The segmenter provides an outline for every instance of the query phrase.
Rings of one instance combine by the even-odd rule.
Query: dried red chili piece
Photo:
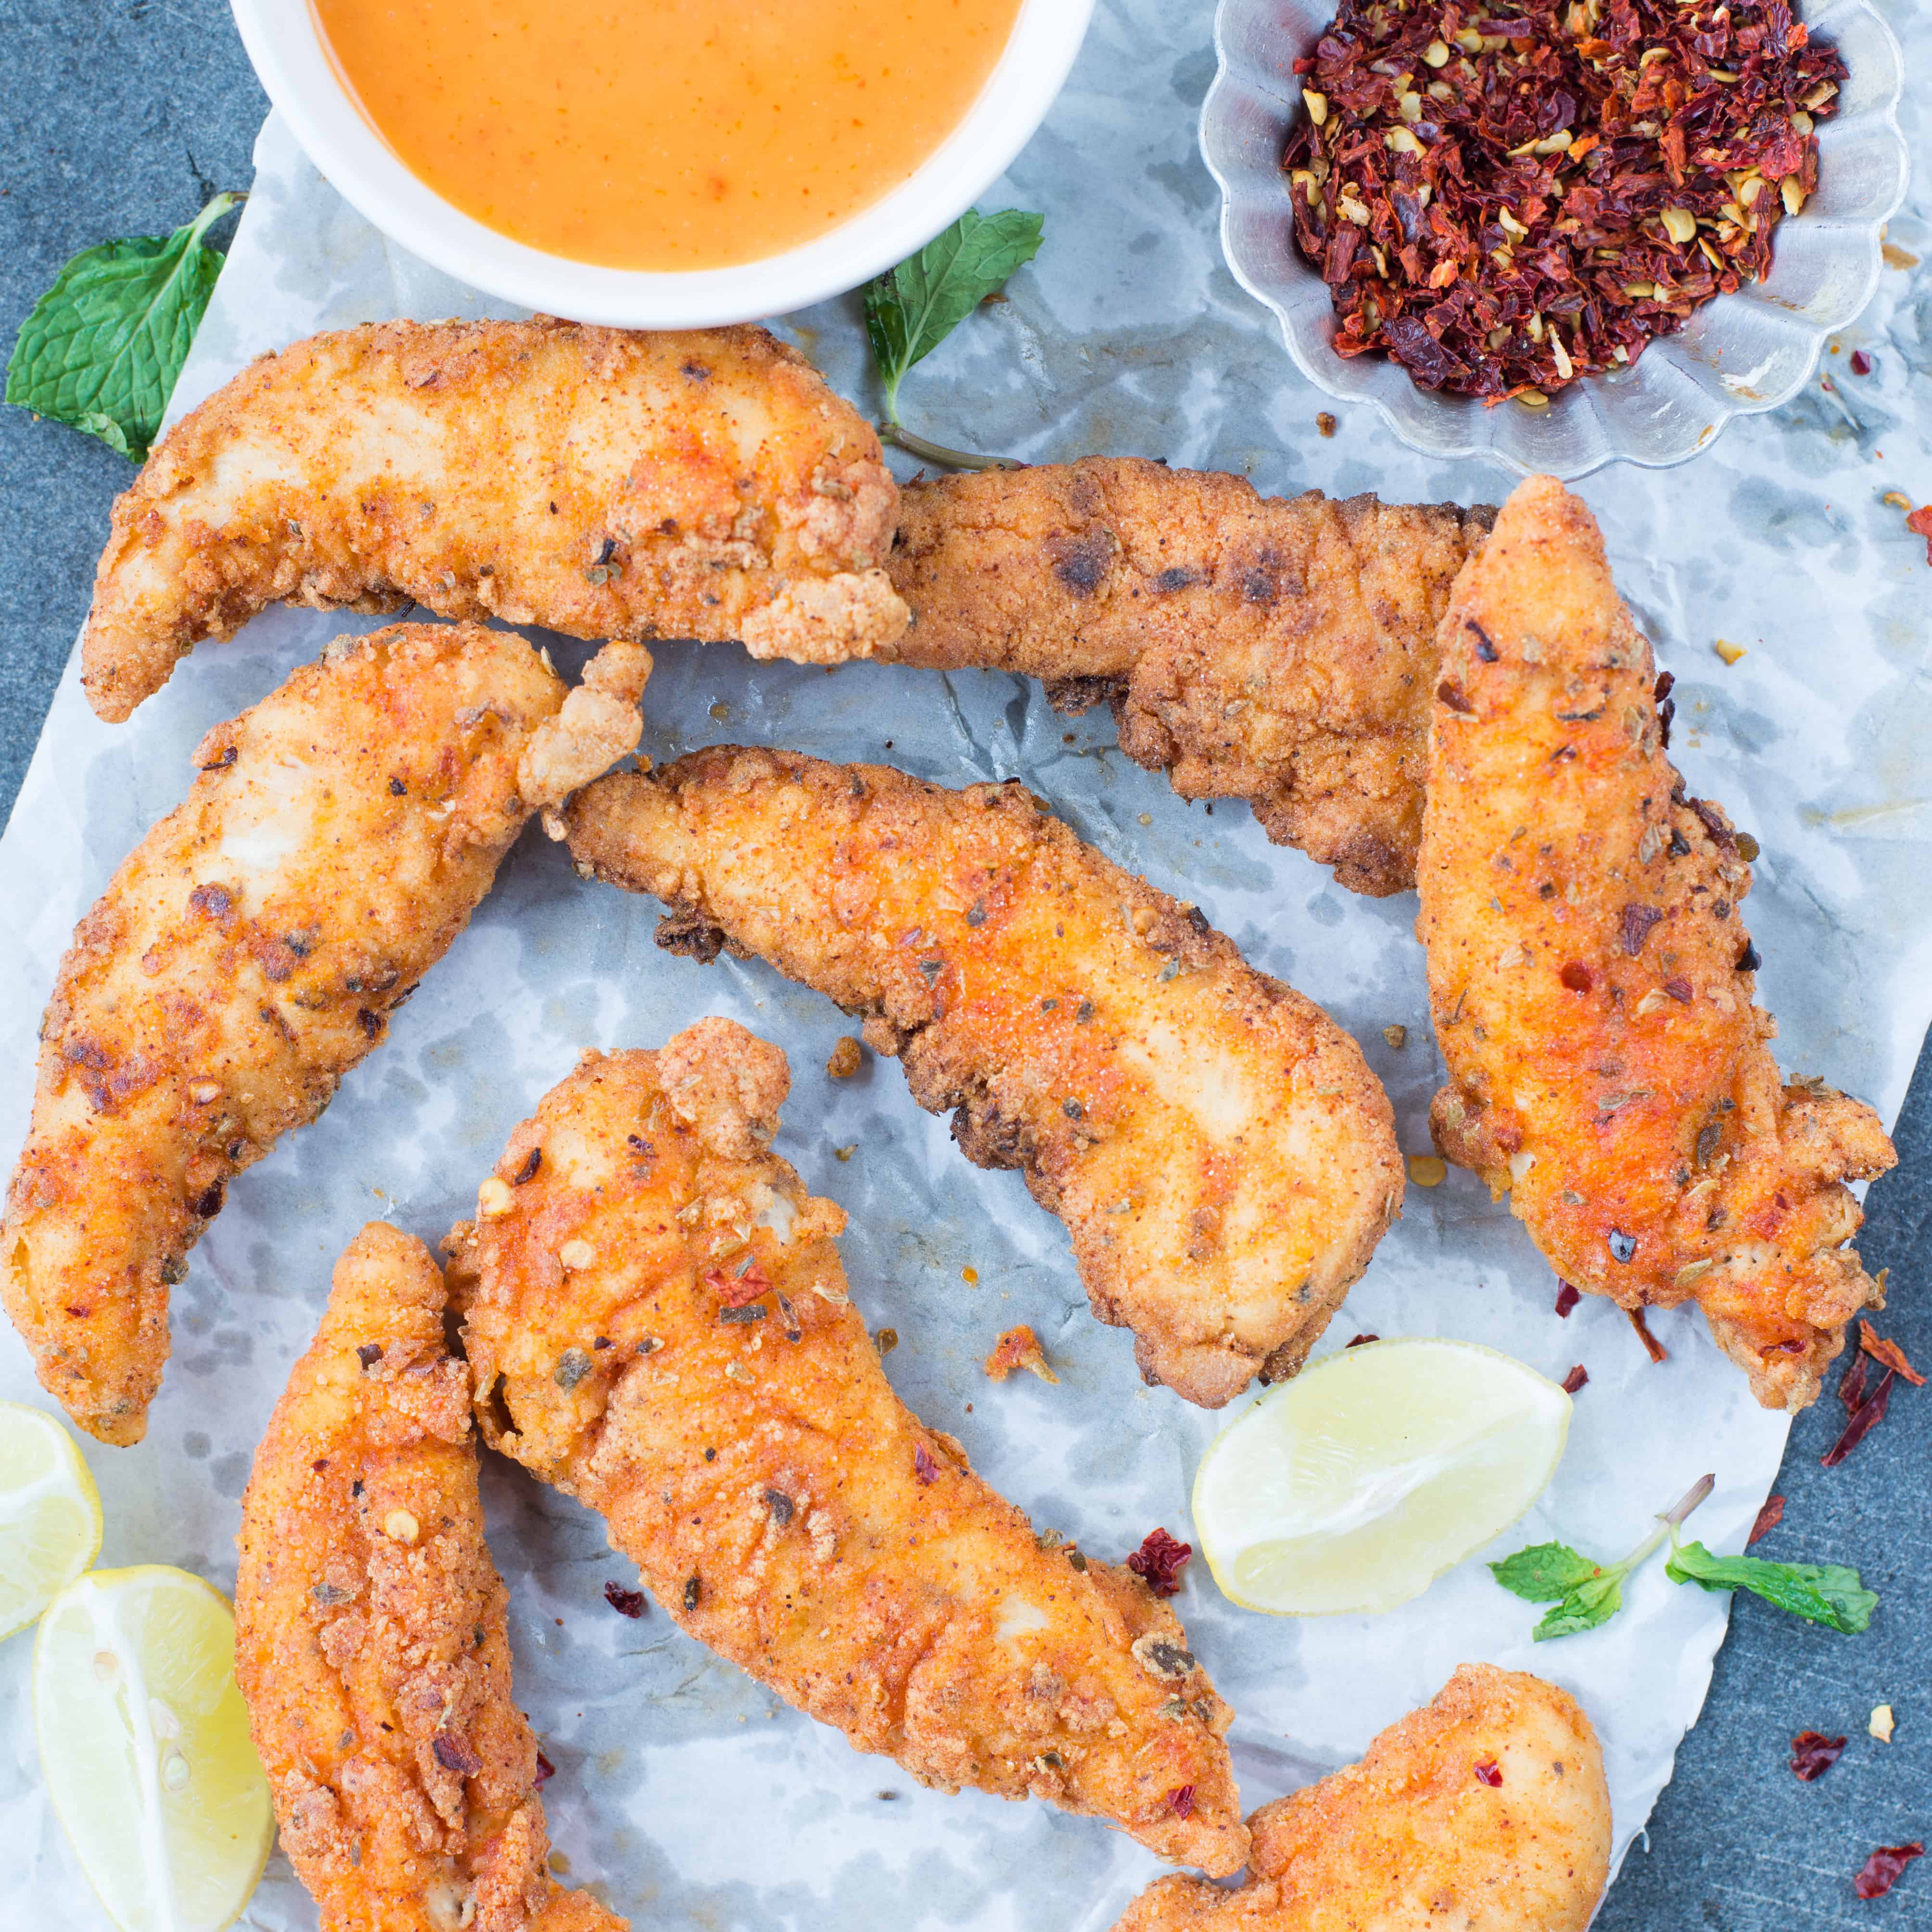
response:
[[[1838,1391],[1838,1398],[1848,1413],[1856,1413],[1867,1399],[1874,1371],[1872,1358],[1861,1351],[1856,1352],[1841,1380]]]
[[[1871,372],[1873,366],[1870,358],[1863,350],[1853,350],[1850,358],[1850,364],[1852,372],[1856,376],[1862,377],[1869,375]]]
[[[1573,1367],[1564,1379],[1561,1385],[1565,1392],[1574,1396],[1588,1384],[1589,1378],[1586,1368],[1580,1364]]]
[[[1912,512],[1905,519],[1905,526],[1909,531],[1928,540],[1928,564],[1932,564],[1932,504],[1928,504]]]
[[[1897,1846],[1876,1847],[1852,1882],[1856,1895],[1862,1900],[1874,1899],[1887,1894],[1908,1864],[1924,1855],[1923,1844],[1915,1841]]]
[[[610,1606],[626,1617],[634,1619],[640,1618],[645,1613],[646,1600],[642,1591],[627,1588],[615,1580],[609,1580],[604,1584],[602,1594]]]
[[[929,1485],[935,1480],[939,1472],[939,1466],[922,1442],[916,1444],[914,1461],[916,1480],[922,1486]]]
[[[1668,1359],[1668,1352],[1649,1330],[1642,1309],[1627,1310],[1627,1316],[1648,1354],[1653,1364],[1660,1364]]]
[[[1380,1340],[1379,1334],[1372,1332],[1365,1331],[1356,1334],[1346,1346],[1351,1349],[1354,1347],[1376,1342]]]
[[[1516,394],[1537,403],[1582,374],[1633,363],[1650,340],[1680,328],[1700,303],[1765,275],[1778,218],[1802,206],[1818,182],[1817,121],[1833,113],[1845,68],[1836,51],[1792,21],[1790,0],[1522,0],[1503,19],[1475,15],[1460,0],[1390,9],[1378,0],[1343,0],[1313,53],[1295,62],[1309,103],[1284,152],[1296,246],[1330,286],[1338,352],[1389,354],[1421,385],[1498,400]]]
[[[443,1768],[467,1777],[476,1776],[482,1768],[482,1760],[466,1736],[447,1729],[441,1729],[431,1738],[432,1754],[436,1762]]]
[[[1142,1577],[1156,1594],[1168,1598],[1177,1594],[1180,1587],[1180,1574],[1192,1555],[1192,1545],[1178,1540],[1162,1527],[1150,1532],[1138,1549],[1126,1558],[1126,1568]]]
[[[1665,917],[1661,908],[1636,904],[1626,904],[1622,914],[1620,940],[1625,954],[1634,957],[1640,952],[1652,928]]]
[[[540,1790],[556,1773],[556,1767],[540,1748],[536,1755],[536,1774],[532,1783]]]
[[[1913,1386],[1924,1386],[1927,1378],[1914,1370],[1898,1343],[1879,1336],[1868,1320],[1860,1318],[1860,1351],[1894,1372]]]
[[[1473,1768],[1475,1777],[1483,1784],[1492,1788],[1500,1787],[1503,1782],[1503,1774],[1500,1767],[1494,1760],[1484,1760],[1475,1764]]]
[[[1786,1498],[1780,1493],[1768,1496],[1760,1510],[1747,1539],[1748,1547],[1760,1540],[1780,1522],[1786,1508]]]
[[[1565,964],[1559,970],[1559,980],[1566,989],[1580,993],[1589,992],[1594,983],[1594,974],[1588,964],[1578,961],[1571,961]]]
[[[1807,1730],[1792,1738],[1790,1768],[1802,1781],[1815,1781],[1837,1761],[1847,1745],[1846,1737],[1828,1738],[1817,1732]]]
[[[1190,1816],[1194,1806],[1196,1786],[1190,1784],[1177,1788],[1168,1794],[1168,1807],[1172,1815],[1184,1820]]]
[[[1567,1282],[1560,1282],[1555,1304],[1555,1312],[1561,1318],[1567,1319],[1581,1300],[1581,1293],[1572,1285]]]
[[[1898,1378],[1896,1372],[1887,1368],[1873,1391],[1852,1415],[1839,1439],[1820,1460],[1822,1466],[1830,1468],[1841,1464],[1876,1425],[1885,1418],[1892,1390]]]
[[[722,1306],[728,1310],[744,1307],[771,1291],[772,1283],[754,1258],[740,1275],[734,1276],[718,1268],[706,1269],[701,1277],[706,1286],[717,1295]]]

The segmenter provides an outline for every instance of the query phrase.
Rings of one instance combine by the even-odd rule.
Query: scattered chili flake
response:
[[[1490,14],[1465,0],[1430,0],[1400,10],[1374,0],[1344,0],[1312,55],[1296,62],[1306,107],[1283,152],[1297,246],[1330,286],[1340,353],[1391,355],[1421,387],[1538,405],[1580,375],[1635,362],[1649,340],[1679,328],[1702,302],[1763,278],[1771,266],[1776,221],[1802,207],[1818,184],[1816,122],[1832,114],[1846,69],[1836,49],[1795,22],[1790,0],[1523,0]]]
[[[1747,1539],[1747,1547],[1760,1540],[1780,1522],[1786,1508],[1786,1498],[1780,1494],[1774,1494],[1768,1496],[1760,1510]]]
[[[1346,1346],[1349,1348],[1377,1342],[1380,1338],[1378,1334],[1365,1331],[1356,1334]]]
[[[536,1775],[533,1781],[536,1786],[539,1789],[556,1774],[556,1767],[540,1748],[536,1755]]]
[[[1905,526],[1911,532],[1928,540],[1928,564],[1932,564],[1932,504],[1928,504],[1912,512],[1905,519]]]
[[[1869,356],[1862,350],[1854,350],[1850,358],[1850,366],[1854,375],[1863,377],[1871,374],[1873,365]]]
[[[645,1613],[646,1600],[642,1591],[627,1588],[615,1580],[606,1581],[603,1587],[603,1596],[610,1606],[625,1617],[633,1619],[640,1618]]]
[[[1586,1368],[1580,1364],[1573,1367],[1564,1379],[1561,1385],[1566,1394],[1574,1395],[1588,1384],[1589,1378]]]
[[[362,1367],[366,1371],[382,1358],[384,1352],[381,1344],[370,1342],[358,1346],[356,1352]]]
[[[1627,1316],[1654,1364],[1660,1364],[1668,1359],[1668,1351],[1656,1339],[1648,1328],[1643,1310],[1639,1308],[1626,1310]]]
[[[1831,1468],[1842,1463],[1874,1426],[1885,1418],[1892,1388],[1898,1378],[1896,1371],[1888,1367],[1869,1396],[1854,1411],[1839,1438],[1821,1460],[1822,1466]]]
[[[1169,1793],[1168,1801],[1169,1812],[1176,1817],[1184,1820],[1191,1815],[1194,1805],[1196,1787],[1191,1784],[1178,1787]]]
[[[1870,1900],[1888,1894],[1910,1862],[1924,1856],[1924,1846],[1916,1840],[1904,1845],[1876,1847],[1854,1880],[1854,1890],[1859,1898]]]
[[[1500,1787],[1504,1780],[1501,1767],[1493,1760],[1484,1760],[1477,1762],[1474,1767],[1474,1775],[1483,1784],[1492,1788]]]
[[[1927,1378],[1914,1370],[1898,1344],[1878,1335],[1868,1320],[1860,1318],[1860,1351],[1894,1372],[1913,1386],[1924,1386]]]
[[[696,1574],[687,1579],[683,1586],[682,1598],[683,1607],[687,1612],[694,1612],[700,1603],[702,1592],[701,1579]]]
[[[1837,1761],[1847,1745],[1846,1737],[1828,1738],[1817,1732],[1807,1730],[1792,1738],[1790,1764],[1793,1772],[1802,1781],[1815,1781]]]
[[[772,1284],[754,1258],[742,1274],[734,1276],[717,1268],[705,1270],[702,1279],[706,1286],[716,1294],[723,1307],[736,1309],[746,1305],[771,1291]]]
[[[1665,915],[1660,908],[1633,904],[1624,907],[1621,923],[1621,942],[1625,954],[1634,957],[1640,952],[1651,932]]]
[[[535,1177],[541,1166],[542,1156],[541,1147],[533,1146],[512,1178],[512,1185],[520,1186],[525,1184]]]
[[[436,1762],[444,1768],[466,1776],[474,1776],[482,1770],[482,1759],[465,1738],[452,1731],[440,1729],[432,1738],[432,1750]]]
[[[1568,1282],[1559,1282],[1555,1305],[1555,1312],[1561,1318],[1567,1319],[1580,1303],[1582,1298],[1580,1292]]]
[[[916,1480],[922,1486],[929,1485],[937,1479],[940,1467],[922,1442],[916,1445],[914,1461]]]
[[[1192,1546],[1173,1538],[1162,1526],[1150,1532],[1138,1549],[1126,1558],[1126,1568],[1142,1577],[1155,1594],[1168,1598],[1178,1593],[1181,1573],[1192,1555]]]
[[[986,1376],[998,1382],[1004,1382],[1016,1370],[1024,1369],[1048,1384],[1058,1384],[1059,1378],[1046,1361],[1042,1346],[1030,1324],[1022,1324],[1003,1333],[982,1364]]]
[[[1589,992],[1594,983],[1594,974],[1588,964],[1579,961],[1571,961],[1565,964],[1559,970],[1559,981],[1567,990],[1580,993]]]
[[[1855,1413],[1864,1403],[1868,1394],[1873,1370],[1873,1359],[1862,1351],[1856,1352],[1841,1380],[1838,1391],[1838,1397],[1848,1414]]]

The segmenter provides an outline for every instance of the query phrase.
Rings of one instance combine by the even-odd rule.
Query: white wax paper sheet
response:
[[[1158,1523],[1192,1540],[1189,1490],[1202,1450],[1226,1421],[1139,1384],[1126,1335],[1091,1319],[1059,1224],[1033,1206],[1018,1178],[970,1168],[883,1060],[841,1084],[822,1071],[844,1017],[757,963],[699,966],[654,947],[655,904],[583,882],[533,827],[472,923],[325,1116],[236,1182],[174,1296],[174,1352],[142,1445],[118,1451],[82,1441],[107,1513],[104,1564],[177,1563],[232,1588],[238,1499],[266,1417],[314,1324],[334,1258],[365,1219],[382,1216],[434,1243],[463,1214],[510,1130],[586,1048],[655,1045],[704,1013],[728,1013],[786,1048],[795,1076],[779,1149],[851,1216],[842,1247],[857,1305],[901,1338],[885,1365],[902,1395],[1034,1519],[1117,1559]],[[1679,683],[1676,753],[1694,790],[1722,800],[1764,846],[1748,913],[1785,1062],[1898,1110],[1932,1008],[1926,560],[1881,493],[1932,494],[1922,424],[1924,322],[1900,273],[1844,345],[1872,350],[1877,373],[1744,424],[1690,466],[1660,474],[1612,468],[1587,482],[1624,592]],[[545,1792],[560,1864],[645,1928],[1106,1930],[1158,1864],[1120,1834],[1041,1805],[923,1792],[888,1760],[863,1756],[678,1632],[659,1608],[632,1622],[604,1603],[605,1580],[634,1580],[590,1514],[490,1457],[483,1479],[494,1556],[510,1584],[518,1691],[558,1770]],[[1494,501],[1503,475],[1412,456],[1361,412],[1322,438],[1313,393],[1220,262],[1213,188],[1195,152],[1195,112],[1212,70],[1207,0],[1104,0],[1070,87],[987,206],[1046,210],[1042,255],[908,381],[909,419],[939,438],[1045,461],[1107,451],[1244,472],[1264,490]],[[1298,853],[1269,846],[1241,806],[1189,807],[1118,754],[1106,714],[1067,721],[1018,678],[754,664],[736,645],[661,649],[644,748],[658,759],[720,741],[796,746],[832,759],[886,760],[950,784],[1018,775],[1106,854],[1204,909],[1256,964],[1313,996],[1358,1038],[1394,1098],[1404,1147],[1426,1150],[1426,1103],[1438,1082],[1411,897],[1357,898]],[[1618,1555],[1703,1471],[1718,1481],[1694,1527],[1715,1548],[1738,1549],[1778,1467],[1786,1425],[1758,1409],[1691,1311],[1653,1318],[1670,1360],[1652,1367],[1621,1314],[1594,1300],[1558,1321],[1551,1274],[1504,1207],[1458,1173],[1420,1189],[1326,1336],[1444,1334],[1495,1345],[1554,1377],[1588,1366],[1562,1467],[1535,1509],[1483,1557],[1550,1536]],[[1580,1696],[1604,1740],[1620,1854],[1642,1824],[1705,1694],[1726,1604],[1646,1569],[1602,1631],[1534,1647],[1534,1610],[1502,1592],[1475,1558],[1394,1614],[1294,1622],[1234,1610],[1196,1562],[1175,1607],[1238,1718],[1231,1742],[1250,1808],[1347,1761],[1468,1658],[1540,1671]],[[69,668],[0,852],[0,1148],[17,1148],[27,1126],[37,1021],[74,923],[152,822],[180,801],[200,734],[259,698],[354,620],[278,610],[194,656],[127,725],[98,723]],[[368,318],[486,314],[490,305],[400,254],[346,207],[272,118],[260,136],[254,194],[176,400],[185,409],[262,350]],[[0,1654],[0,1923],[104,1927],[39,1786],[24,1634]],[[856,298],[778,323],[846,394],[876,407]],[[1062,1382],[988,1383],[978,1365],[1000,1330],[1023,1319],[1038,1330]],[[243,1922],[274,1931],[314,1927],[314,1910],[278,1852]],[[0,1395],[49,1407],[11,1331],[0,1337]],[[1923,8],[1900,5],[1894,20],[1923,44]],[[1913,250],[1927,233],[1917,211],[1892,230]],[[1712,650],[1719,637],[1748,647],[1729,668]]]

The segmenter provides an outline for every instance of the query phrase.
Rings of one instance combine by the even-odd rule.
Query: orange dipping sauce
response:
[[[663,272],[712,268],[760,260],[821,236],[906,180],[961,122],[992,72],[1012,32],[1021,0],[311,0],[334,63],[370,122],[412,173],[466,214],[515,240],[586,263]]]

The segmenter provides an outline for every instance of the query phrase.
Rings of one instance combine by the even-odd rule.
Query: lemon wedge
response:
[[[0,1640],[36,1620],[58,1591],[86,1570],[100,1552],[103,1516],[94,1479],[67,1430],[50,1414],[26,1405],[0,1402]]]
[[[35,1645],[32,1685],[34,1720],[45,1782],[82,1869],[109,1916],[123,1932],[216,1932],[237,1917],[255,1888],[272,1843],[274,1822],[268,1787],[249,1736],[246,1711],[233,1676],[234,1622],[228,1601],[199,1577],[169,1567],[146,1566],[90,1574],[67,1586],[46,1608]]]
[[[1378,1341],[1345,1350],[1270,1391],[1212,1443],[1197,1474],[1192,1501],[1194,1521],[1215,1582],[1236,1604],[1270,1613],[1306,1616],[1388,1610],[1420,1594],[1436,1578],[1499,1534],[1526,1511],[1553,1474],[1564,1445],[1573,1403],[1562,1388],[1519,1361],[1480,1345],[1436,1338]]]

